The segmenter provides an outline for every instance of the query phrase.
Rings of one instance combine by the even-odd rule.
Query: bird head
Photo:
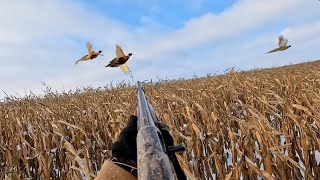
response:
[[[130,57],[132,54],[133,53],[129,53],[128,56]]]
[[[101,50],[98,51],[100,56],[105,56],[103,55]]]

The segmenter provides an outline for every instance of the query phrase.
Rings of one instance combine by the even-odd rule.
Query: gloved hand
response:
[[[116,163],[118,165],[125,169],[134,175],[137,176],[137,170],[135,169],[134,168],[137,168],[137,145],[136,141],[137,131],[137,117],[133,115],[131,115],[128,121],[127,125],[121,132],[119,136],[117,141],[112,145],[112,161],[117,162],[118,162],[129,165],[127,166]],[[132,166],[133,168],[130,167],[129,166]]]
[[[135,168],[137,167],[137,146],[136,142],[137,130],[137,120],[138,122],[137,116],[131,115],[126,127],[122,130],[119,136],[117,141],[112,145],[112,161],[117,162],[115,163],[130,172],[137,177],[137,172]],[[172,137],[169,132],[169,127],[163,123],[160,122],[155,124],[161,132],[165,142],[166,146],[173,146],[174,142]],[[184,172],[182,170],[174,153],[169,154],[170,159],[175,169],[178,179],[182,180],[186,179]],[[122,163],[130,166],[121,165]]]

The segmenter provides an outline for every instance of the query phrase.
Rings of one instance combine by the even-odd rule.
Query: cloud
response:
[[[319,25],[320,21],[316,21],[314,22],[301,24],[287,27],[274,33],[268,33],[268,34],[256,37],[250,37],[254,40],[241,40],[234,43],[230,44],[229,49],[230,51],[223,47],[219,48],[213,53],[217,59],[224,59],[223,64],[229,64],[229,67],[233,65],[239,68],[244,69],[250,69],[254,67],[265,67],[278,66],[285,65],[291,63],[297,63],[309,60],[320,60],[320,55],[319,51],[316,51],[316,47],[320,47],[320,37],[316,35],[320,32]],[[266,52],[278,46],[278,34],[283,34],[289,40],[289,44],[293,46],[285,51],[276,53],[268,54],[263,54]],[[210,56],[209,54],[204,56]]]
[[[306,23],[300,26],[296,27],[288,27],[284,29],[281,33],[286,35],[289,37],[298,44],[299,43],[306,43],[306,39],[307,40],[319,39],[320,25],[320,21],[315,21],[317,22],[310,23]]]
[[[167,52],[196,47],[214,41],[219,43],[219,42],[239,36],[240,34],[252,31],[266,24],[276,21],[283,21],[289,18],[295,18],[296,15],[292,13],[304,6],[306,6],[304,1],[296,0],[284,0],[280,1],[276,0],[263,1],[243,0],[245,1],[240,1],[225,11],[219,14],[208,13],[199,17],[194,18],[186,22],[183,27],[168,35],[162,36],[158,41],[154,43],[153,51]],[[299,16],[304,13],[299,14]]]
[[[153,33],[150,36],[147,31],[146,33],[149,40],[143,39],[148,44],[138,44],[134,41],[131,47],[135,47],[134,52],[135,50],[137,60],[148,60],[156,56],[161,56],[164,54],[172,54],[202,46],[207,45],[213,42],[216,44],[222,44],[228,41],[231,42],[238,39],[240,37],[248,36],[253,32],[269,28],[268,25],[292,23],[300,22],[314,17],[318,9],[315,3],[296,0],[285,0],[279,1],[275,0],[265,1],[243,0],[244,1],[239,1],[219,14],[214,14],[209,12],[199,17],[195,17],[185,22],[184,26],[176,30]]]
[[[235,65],[240,68],[251,68],[255,66],[266,66],[279,65],[308,58],[315,58],[320,55],[310,47],[319,47],[319,39],[317,35],[319,28],[318,4],[310,1],[292,0],[270,0],[266,1],[246,0],[241,0],[219,13],[208,12],[199,16],[187,20],[182,27],[177,28],[166,25],[151,16],[142,16],[138,25],[127,24],[107,16],[99,11],[95,11],[84,2],[55,0],[39,2],[35,0],[25,1],[12,0],[4,2],[0,7],[0,24],[4,26],[0,30],[0,90],[24,92],[26,90],[38,91],[42,88],[41,81],[45,82],[54,89],[60,90],[92,85],[96,87],[105,85],[112,81],[131,80],[118,69],[104,68],[108,61],[114,57],[114,43],[120,43],[126,53],[133,52],[132,56],[128,63],[134,74],[135,80],[161,77],[176,78],[185,76],[190,77],[195,73],[199,75],[215,72],[221,72],[225,69]],[[75,67],[73,62],[86,53],[85,41],[92,41],[94,48],[102,49],[106,57],[96,59],[90,62],[84,62]],[[284,34],[293,46],[287,51],[265,57],[265,52],[277,44],[277,38],[280,33]],[[156,8],[158,1],[154,1],[149,5]]]
[[[85,41],[89,40],[93,41],[94,47],[106,49],[113,49],[114,43],[118,40],[125,39],[130,33],[126,26],[107,17],[87,11],[85,5],[80,3],[68,3],[59,0],[57,1],[22,1],[10,1],[3,3],[0,7],[0,22],[3,26],[0,30],[0,70],[1,90],[9,91],[16,90],[20,92],[25,89],[34,91],[42,86],[40,82],[66,81],[69,88],[73,85],[88,84],[80,81],[91,82],[83,77],[92,77],[94,73],[98,77],[100,71],[96,71],[89,67],[85,68],[77,67],[78,69],[82,69],[82,73],[74,72],[74,61],[82,56],[86,53]],[[57,88],[53,82],[54,88]],[[73,81],[79,83],[72,83]]]

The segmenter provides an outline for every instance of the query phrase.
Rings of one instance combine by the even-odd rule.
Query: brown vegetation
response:
[[[312,179],[320,176],[320,139],[320,61],[276,68],[243,72],[231,71],[223,76],[213,76],[188,80],[166,81],[150,84],[144,84],[146,94],[160,119],[169,125],[176,143],[185,143],[187,151],[179,154],[178,158],[186,174],[192,179],[237,179],[241,176],[245,179],[256,179],[260,176],[265,179],[302,179]],[[45,98],[31,97],[24,99],[12,99],[0,104],[0,179],[20,179],[28,177],[34,179],[48,179],[52,178],[61,179],[80,179],[84,177],[94,178],[103,161],[111,156],[110,146],[126,123],[129,114],[134,114],[136,109],[136,89],[120,83],[116,88],[105,90],[98,90],[88,89],[84,92],[75,92],[64,94],[48,93]]]

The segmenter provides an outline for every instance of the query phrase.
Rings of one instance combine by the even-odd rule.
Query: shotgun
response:
[[[166,145],[164,139],[163,135],[156,125],[158,122],[156,115],[151,105],[148,101],[146,97],[142,88],[141,82],[137,81],[137,101],[138,105],[137,107],[138,121],[137,126],[138,130],[137,139],[137,156],[138,178],[139,180],[162,179],[166,180],[185,179],[183,172],[180,166],[177,168],[173,163],[178,164],[177,160],[174,154],[176,152],[185,150],[185,146],[182,144],[176,145],[178,146],[173,146],[173,141],[171,146]],[[179,175],[176,174],[176,171],[179,171]],[[180,175],[182,171],[183,176]]]

